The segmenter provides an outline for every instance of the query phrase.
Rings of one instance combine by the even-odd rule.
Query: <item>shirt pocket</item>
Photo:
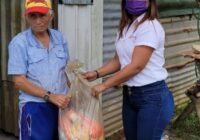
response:
[[[61,59],[67,58],[66,57],[66,56],[65,52],[59,51],[57,53],[56,51],[56,56]]]
[[[65,49],[61,48],[59,49],[55,52],[56,58],[56,62],[59,68],[60,70],[60,68],[64,68],[66,66],[67,60],[67,53],[63,50]]]
[[[32,48],[28,50],[28,58],[29,56],[28,62],[29,64],[34,63],[40,62],[41,61],[45,58],[47,57],[47,51],[46,53],[45,49],[33,48]]]
[[[29,49],[28,52],[28,70],[31,74],[37,76],[39,73],[42,74],[40,73],[44,71],[42,71],[44,66],[45,66],[45,58],[47,58],[47,51],[46,53],[44,49],[34,48],[33,49]]]

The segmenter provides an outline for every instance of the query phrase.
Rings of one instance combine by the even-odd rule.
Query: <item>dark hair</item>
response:
[[[124,28],[128,25],[130,25],[133,21],[133,16],[127,12],[125,8],[126,0],[122,0],[121,5],[121,17],[118,29],[119,31],[119,38],[122,37]],[[136,27],[137,27],[141,24],[146,20],[148,19],[149,20],[153,20],[158,17],[157,12],[156,0],[149,0],[149,6],[147,11],[145,15],[142,20],[138,23]]]

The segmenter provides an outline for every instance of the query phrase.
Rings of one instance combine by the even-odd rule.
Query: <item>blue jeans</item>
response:
[[[123,119],[124,131],[126,139],[127,140],[160,140],[161,138],[162,133],[169,123],[173,114],[174,108],[174,104],[173,97],[166,84],[165,81],[160,81],[151,84],[139,87],[132,87],[124,86],[123,89]]]

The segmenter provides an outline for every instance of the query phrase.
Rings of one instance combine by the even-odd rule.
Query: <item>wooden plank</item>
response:
[[[1,16],[3,19],[1,21],[1,37],[2,41],[1,48],[2,48],[1,53],[2,74],[2,78],[3,80],[7,80],[7,47],[8,43],[10,40],[11,36],[11,32],[10,23],[11,16],[10,12],[11,14],[10,8],[11,10],[10,4],[11,6],[10,2],[12,1],[2,0],[1,1],[2,4],[1,9]]]
[[[1,44],[0,57],[1,62],[0,65],[0,78],[1,82],[0,91],[0,128],[7,132],[12,133],[16,135],[18,134],[18,94],[16,94],[16,90],[15,90],[12,82],[8,82],[12,80],[7,76],[7,63],[8,57],[7,50],[8,44],[13,36],[14,36],[19,32],[21,31],[21,19],[18,17],[21,17],[21,2],[20,0],[10,1],[2,0],[0,4],[0,23],[1,21],[0,30],[0,46]],[[24,8],[24,3],[23,6]]]
[[[3,130],[10,133],[17,135],[18,135],[18,93],[16,89],[14,88],[14,84],[11,82],[4,82],[3,87],[3,98],[2,102],[3,106],[3,113],[2,111],[3,117]]]
[[[195,105],[196,110],[199,121],[200,123],[200,98],[197,98]]]
[[[0,129],[2,129],[2,105],[1,101],[2,97],[2,72],[1,68],[2,70],[1,60],[1,46],[0,48]],[[0,46],[2,45],[1,36],[1,25],[0,28]],[[0,1],[0,13],[1,13],[1,11],[2,7],[1,9],[2,4]],[[0,15],[0,24],[1,22],[1,18],[2,18],[1,14]]]
[[[27,27],[28,26],[26,20],[25,19],[25,15],[24,17],[25,10],[24,6],[25,0],[20,0],[22,1],[18,3],[20,3],[21,14],[20,18],[21,16],[21,24],[20,22],[21,26],[21,31],[25,30]]]
[[[19,129],[18,128],[19,112],[19,104],[18,106],[19,102],[18,97],[19,97],[19,93],[17,89],[15,89],[13,84],[12,83],[12,87],[11,90],[12,88],[11,96],[13,96],[13,103],[14,117],[13,115],[14,121],[14,125],[13,123],[14,130],[13,134],[15,134],[15,136],[18,136]]]
[[[13,115],[13,109],[12,111],[13,103],[13,95],[11,98],[11,95],[9,91],[7,83],[4,82],[3,89],[4,99],[3,97],[4,103],[4,112],[3,116],[4,126],[4,130],[7,132],[14,132],[13,129],[13,128],[12,124],[14,123],[13,120],[14,122]]]
[[[16,1],[11,1],[10,6],[11,6],[10,17],[11,17],[10,20],[9,29],[10,27],[10,35],[6,43],[6,48],[7,48],[9,43],[14,36],[18,33],[21,32],[21,21],[23,20],[19,20],[19,17],[21,17],[21,0],[14,0]],[[11,76],[7,75],[5,76],[7,77],[6,80],[11,81]],[[7,50],[6,52],[6,66],[7,68],[7,63],[8,57]],[[3,69],[5,69],[4,67]],[[7,71],[6,72],[7,74]]]
[[[2,129],[2,112],[3,114],[2,105],[2,86],[0,84],[0,129]]]
[[[11,25],[10,23],[11,27],[11,35],[12,37],[15,36],[18,31],[21,31],[19,29],[17,30],[19,24],[20,26],[20,19],[19,21],[20,13],[19,15],[20,10],[16,7],[20,7],[20,3],[19,0],[14,0],[16,1],[11,1],[11,10],[10,8],[11,12],[10,10],[11,14]]]
[[[52,8],[54,12],[55,15],[52,22],[52,26],[54,29],[58,29],[58,0],[53,0],[52,3]]]
[[[175,121],[174,125],[172,126],[175,127],[179,124],[184,120],[185,120],[188,115],[193,111],[194,111],[194,103],[192,102],[190,102],[185,108],[183,111],[178,117]]]
[[[1,121],[2,128],[4,131],[5,125],[5,115],[4,117],[5,113],[5,102],[4,98],[5,94],[4,95],[3,84],[1,90],[2,91],[1,98],[1,109],[2,113],[1,118],[2,116]]]

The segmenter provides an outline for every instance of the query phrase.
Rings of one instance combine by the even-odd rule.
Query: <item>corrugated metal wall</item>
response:
[[[191,86],[194,83],[195,79],[194,64],[190,62],[191,59],[184,58],[180,55],[182,51],[191,49],[192,45],[198,43],[199,39],[197,32],[196,21],[193,17],[189,16],[177,16],[179,17],[161,18],[161,22],[163,25],[166,32],[166,46],[165,44],[166,50],[165,54],[166,56],[166,67],[168,68],[169,76],[167,80],[168,85],[173,93],[174,97],[177,107],[179,107],[188,101],[184,93],[187,87]],[[120,0],[104,0],[104,23],[103,28],[104,26],[103,35],[103,62],[106,63],[114,54],[115,48],[114,44],[118,25],[120,16]],[[121,113],[122,99],[122,94],[121,90],[117,89],[112,89],[103,94],[103,110],[105,126],[106,135],[109,135],[116,131],[120,130],[122,127]],[[177,66],[180,66],[187,62],[190,63],[182,67],[177,68]]]
[[[161,19],[161,21],[166,31],[166,46],[165,44],[166,50],[166,66],[168,69],[169,74],[169,78],[167,80],[169,86],[174,95],[175,102],[177,106],[180,106],[185,103],[189,99],[185,97],[184,91],[195,82],[195,78],[194,63],[191,63],[183,67],[179,68],[174,68],[177,66],[188,62],[192,59],[184,58],[181,55],[182,52],[187,50],[191,50],[193,44],[199,44],[199,37],[197,31],[197,27],[196,20],[194,17],[188,16],[183,16],[181,17],[176,17]]]
[[[104,4],[103,33],[103,63],[106,63],[114,54],[115,48],[114,44],[115,40],[120,17],[120,1],[118,0],[104,0]],[[122,105],[122,92],[120,89],[116,89],[112,88],[103,94],[102,98],[104,122],[105,132],[106,136],[110,135],[116,131],[122,129],[121,109]]]
[[[98,53],[103,51],[101,45],[102,47],[103,33],[103,20],[102,22],[103,14],[103,9],[102,11],[103,2],[101,1],[95,1],[93,5],[75,5],[63,4],[59,4],[58,8],[59,18],[59,30],[63,33],[66,38],[68,42],[69,48],[70,59],[73,60],[77,59],[84,63],[84,69],[87,70],[94,69],[100,65],[102,64],[102,53]],[[94,8],[98,6],[98,11]]]

